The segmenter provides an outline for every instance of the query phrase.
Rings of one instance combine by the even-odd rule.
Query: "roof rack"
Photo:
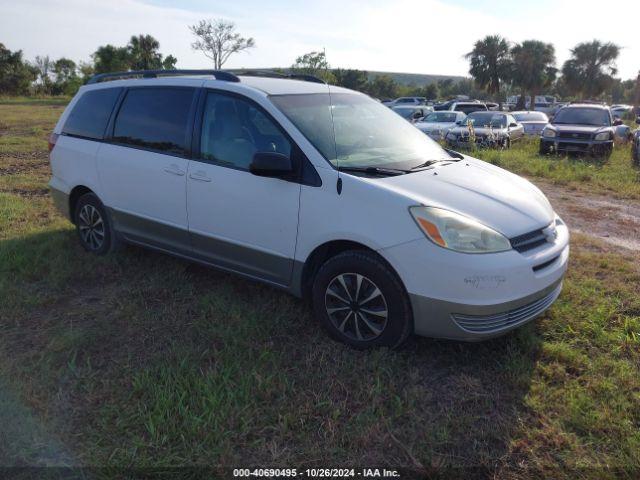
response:
[[[86,84],[92,84],[110,80],[114,80],[137,77],[148,78],[156,78],[162,76],[202,75],[208,75],[212,76],[217,80],[233,82],[239,82],[240,80],[237,76],[232,73],[218,70],[198,69],[193,70],[183,69],[178,70],[140,70],[98,74],[93,76]]]
[[[260,77],[275,78],[292,79],[316,83],[326,84],[326,82],[320,78],[313,75],[292,73],[285,73],[277,72],[269,70],[252,70],[236,71],[232,71],[235,75]]]

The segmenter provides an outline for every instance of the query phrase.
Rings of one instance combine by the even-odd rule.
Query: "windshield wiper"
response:
[[[344,166],[339,166],[336,168],[340,171],[359,173],[364,173],[372,175],[389,176],[395,176],[405,174],[411,172],[408,170],[396,169],[392,168],[376,167],[372,166],[368,167]]]
[[[458,161],[464,159],[463,155],[457,152],[447,149],[443,149],[453,158],[449,159],[440,159],[430,160],[418,165],[411,168],[411,170],[415,170],[428,167],[437,163],[444,162]]]

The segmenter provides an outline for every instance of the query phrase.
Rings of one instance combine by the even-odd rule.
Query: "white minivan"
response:
[[[298,79],[233,74],[219,71],[149,71],[96,76],[78,92],[59,120],[50,138],[51,190],[56,205],[75,224],[81,244],[89,252],[105,254],[123,242],[144,246],[271,284],[311,301],[315,315],[332,336],[357,348],[379,345],[397,347],[411,334],[462,340],[479,340],[497,336],[537,317],[559,296],[569,256],[569,231],[540,190],[523,178],[471,157],[445,149],[387,108],[363,94],[305,77]]]

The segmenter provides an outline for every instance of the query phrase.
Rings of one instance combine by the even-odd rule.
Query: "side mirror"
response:
[[[518,123],[510,123],[509,126],[509,128],[517,128],[519,126]]]
[[[285,177],[293,172],[293,166],[290,158],[287,156],[280,153],[272,152],[256,152],[249,167],[251,173],[257,176],[279,178]]]
[[[613,124],[614,126],[618,126],[623,125],[623,121],[621,119],[618,119],[614,120]]]
[[[418,111],[417,111],[413,113],[412,117],[414,120],[418,120],[418,119],[422,118],[422,113]]]
[[[640,117],[639,115],[636,119],[635,123],[639,125],[640,125]]]

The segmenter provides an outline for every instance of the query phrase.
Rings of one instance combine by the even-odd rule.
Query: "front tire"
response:
[[[550,148],[548,147],[541,141],[539,145],[539,155],[544,156],[545,156],[551,153]]]
[[[74,216],[78,237],[82,246],[86,251],[99,255],[104,255],[115,249],[118,243],[109,217],[102,203],[94,193],[88,193],[81,196],[78,200],[75,207]]]
[[[405,342],[413,330],[413,319],[409,299],[400,281],[388,265],[377,255],[364,251],[346,251],[327,260],[320,268],[313,282],[312,291],[313,310],[316,317],[333,338],[359,349],[381,346],[396,348]]]

